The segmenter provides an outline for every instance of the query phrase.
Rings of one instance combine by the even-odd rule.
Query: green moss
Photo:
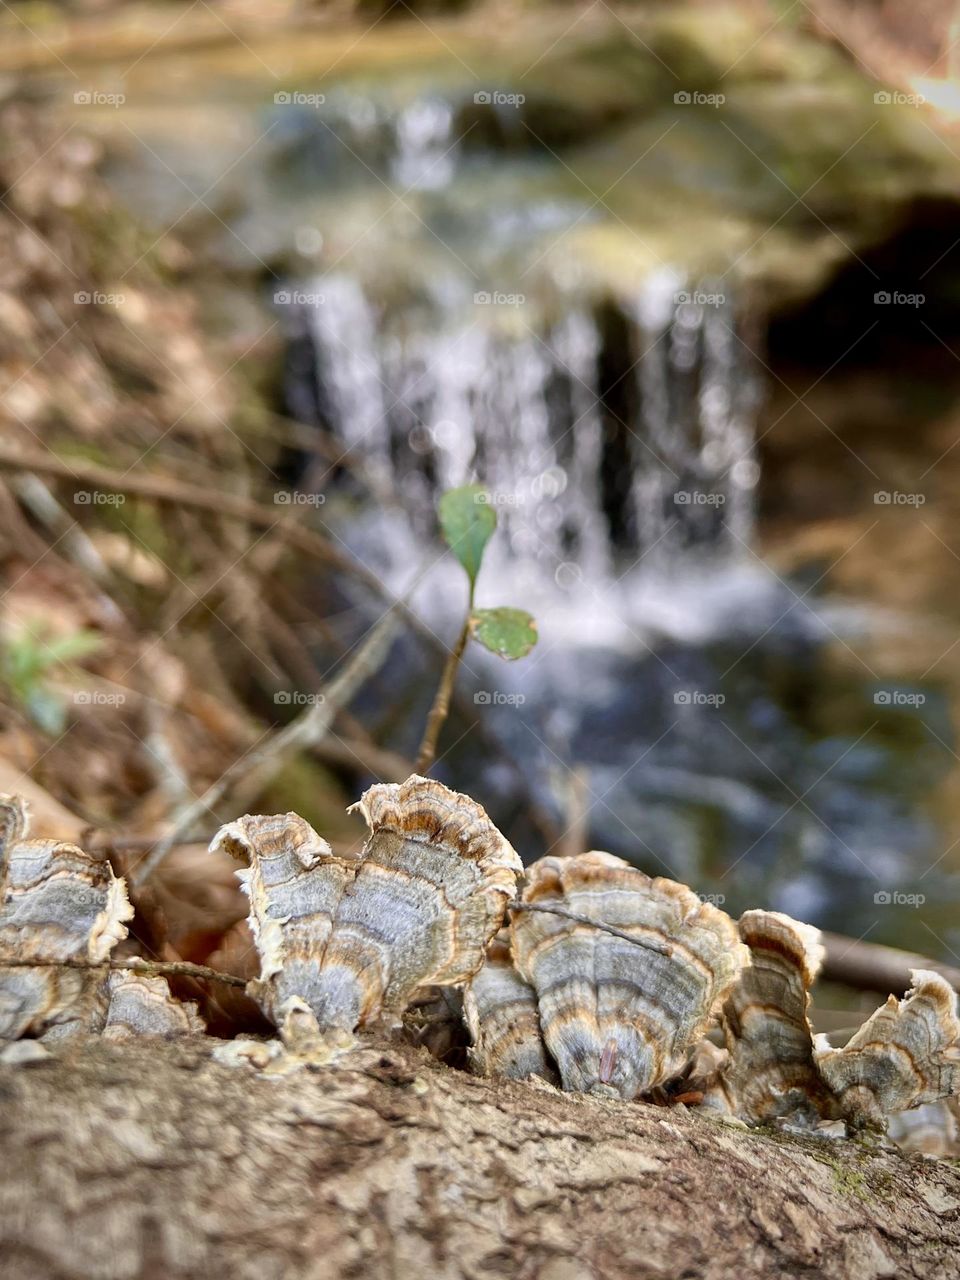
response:
[[[812,1149],[808,1143],[808,1152],[814,1159],[830,1168],[833,1174],[834,1190],[838,1195],[856,1198],[866,1203],[874,1199],[889,1196],[893,1186],[893,1177],[886,1169],[869,1167],[870,1152],[847,1143],[844,1149],[844,1161],[820,1149]],[[858,1168],[851,1167],[851,1161],[859,1161],[868,1167]]]
[[[863,1174],[858,1171],[849,1169],[837,1162],[832,1162],[835,1189],[838,1194],[848,1197],[852,1196],[866,1202],[872,1197]]]
[[[888,1170],[880,1168],[871,1172],[867,1180],[870,1192],[878,1198],[890,1198],[895,1192],[895,1180]]]

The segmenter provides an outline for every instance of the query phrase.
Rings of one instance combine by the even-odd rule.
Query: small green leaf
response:
[[[486,489],[480,485],[471,485],[448,491],[442,495],[438,507],[441,529],[444,537],[470,578],[471,586],[475,583],[487,542],[495,530],[497,519]]]
[[[536,622],[530,614],[523,610],[506,607],[475,610],[470,619],[471,632],[474,638],[492,652],[508,660],[518,659],[528,654],[537,642]]]

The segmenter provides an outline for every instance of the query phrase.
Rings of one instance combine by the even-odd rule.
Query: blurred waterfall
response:
[[[758,378],[737,335],[735,308],[722,293],[689,286],[673,271],[659,271],[629,304],[618,308],[620,339],[605,337],[595,304],[577,297],[549,314],[509,295],[434,289],[426,305],[393,309],[371,297],[357,278],[337,272],[309,284],[295,323],[312,347],[322,428],[388,483],[416,529],[444,489],[474,481],[488,486],[505,534],[490,552],[510,564],[510,575],[538,595],[585,580],[594,591],[623,576],[671,574],[735,561],[751,539],[758,468],[753,456],[753,421],[759,394]],[[387,577],[396,577],[408,562],[408,539],[382,529],[369,544]],[[380,511],[378,524],[403,518]]]

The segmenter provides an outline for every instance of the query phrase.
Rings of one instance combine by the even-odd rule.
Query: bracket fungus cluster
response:
[[[781,1120],[809,1130],[841,1120],[850,1129],[886,1129],[888,1116],[960,1095],[960,1021],[957,1016],[957,994],[938,973],[917,969],[911,972],[913,986],[901,1001],[892,996],[853,1035],[843,1048],[832,1048],[824,1036],[815,1036],[808,1018],[809,994],[824,955],[817,930],[776,912],[747,911],[740,920],[739,930],[752,958],[721,1012],[728,1055],[714,1075],[704,1103],[755,1124]]]
[[[249,863],[238,874],[250,901],[250,921],[261,958],[261,976],[250,988],[266,1016],[280,1028],[290,1009],[305,1002],[322,1030],[349,1032],[383,1017],[398,1019],[419,986],[449,986],[463,983],[482,965],[487,945],[500,927],[522,867],[519,857],[475,801],[415,775],[402,784],[373,786],[354,807],[365,817],[371,833],[358,859],[340,858],[296,813],[272,817],[246,816],[221,828],[211,845]]]
[[[809,1019],[810,990],[824,957],[818,930],[776,912],[749,910],[737,922],[682,884],[648,875],[605,852],[543,858],[527,868],[478,803],[416,774],[402,783],[373,785],[355,806],[367,821],[369,835],[358,857],[340,857],[299,815],[245,816],[223,826],[210,845],[237,858],[261,971],[246,988],[287,1044],[326,1046],[313,1060],[328,1061],[363,1027],[393,1024],[431,988],[461,991],[473,1071],[621,1099],[690,1102],[704,1112],[752,1125],[774,1123],[824,1135],[887,1127],[909,1147],[938,1152],[957,1137],[960,1043],[956,992],[936,973],[916,969],[911,991],[879,1008],[841,1049],[814,1035]],[[165,981],[107,963],[132,914],[124,884],[107,865],[69,843],[28,839],[22,802],[7,796],[0,804],[0,1043],[27,1036],[42,1040],[82,1032],[112,1036],[188,1034],[205,1030],[193,1006],[176,1002]],[[267,1061],[281,1046],[260,1044],[228,1052],[224,1060]]]
[[[163,978],[149,977],[131,969],[107,967],[114,949],[127,935],[127,923],[134,915],[123,879],[115,875],[108,862],[64,841],[28,838],[28,816],[24,802],[17,796],[0,796],[0,1045],[23,1039],[54,1041],[80,1034],[98,1033],[114,1039],[133,1034],[187,1034],[206,1030],[193,1005],[175,1000]]]

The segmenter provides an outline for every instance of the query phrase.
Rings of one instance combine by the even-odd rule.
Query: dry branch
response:
[[[284,507],[268,506],[251,499],[149,472],[119,472],[82,460],[63,460],[52,454],[23,450],[0,442],[0,468],[53,476],[95,489],[138,495],[167,505],[204,511],[267,529],[296,549],[359,581],[378,598],[396,608],[403,620],[434,648],[443,650],[439,640],[414,612],[394,597],[375,575],[346,551],[335,546],[320,533],[282,515]]]
[[[0,960],[0,968],[64,968],[88,970],[132,970],[148,976],[175,976],[215,982],[244,989],[247,984],[245,979],[205,966],[184,961],[162,961],[150,960],[140,957],[129,957],[105,961],[99,964],[79,959],[63,959],[54,961],[14,958],[4,955]]]
[[[354,772],[361,771],[373,775],[378,781],[401,782],[414,771],[411,762],[399,754],[366,741],[338,734],[311,745],[310,750],[320,760],[333,766],[347,768]]]
[[[537,912],[554,915],[584,926],[595,928],[635,945],[662,955],[672,955],[672,949],[669,945],[650,938],[639,937],[617,927],[556,905],[527,903],[517,898],[508,903],[509,910],[521,912]]]
[[[267,783],[300,751],[323,740],[339,708],[349,701],[360,686],[384,661],[396,630],[396,617],[389,612],[370,632],[322,695],[286,727],[246,753],[225,770],[200,798],[183,807],[174,817],[170,828],[131,874],[131,881],[136,886],[144,884],[175,845],[229,793],[237,810],[242,811]]]

